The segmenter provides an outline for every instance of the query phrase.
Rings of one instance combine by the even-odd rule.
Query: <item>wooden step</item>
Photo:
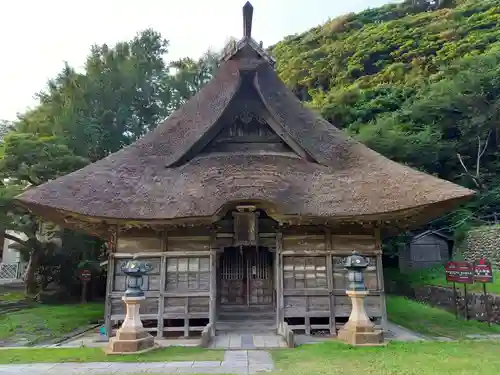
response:
[[[221,320],[217,321],[216,326],[216,331],[219,332],[250,333],[267,333],[276,331],[276,326],[275,321],[267,319],[263,319],[259,320]]]
[[[243,312],[220,312],[218,315],[218,320],[242,321],[265,320],[272,320],[276,318],[276,314],[273,312],[257,312],[253,313]]]
[[[251,312],[272,311],[276,311],[275,307],[271,305],[222,305],[218,306],[218,311],[237,312]]]

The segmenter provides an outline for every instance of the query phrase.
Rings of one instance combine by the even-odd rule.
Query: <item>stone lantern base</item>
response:
[[[154,337],[144,330],[139,314],[140,304],[146,297],[122,297],[122,299],[126,305],[126,317],[121,327],[117,332],[116,337],[111,338],[108,345],[105,349],[106,354],[131,354],[144,352],[155,348]]]
[[[364,298],[368,295],[368,291],[346,291],[347,295],[351,298],[352,304],[352,310],[348,322],[339,330],[337,338],[353,346],[374,346],[387,345],[384,342],[383,331],[375,329],[374,325],[367,316],[364,306]]]

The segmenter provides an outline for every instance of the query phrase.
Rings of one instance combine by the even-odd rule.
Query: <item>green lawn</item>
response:
[[[169,347],[167,348],[161,348],[143,354],[133,355],[106,355],[101,348],[52,348],[30,349],[0,349],[0,364],[23,363],[46,363],[69,362],[152,362],[197,360],[202,361],[222,361],[224,355],[223,351],[205,349],[193,347]]]
[[[30,345],[59,338],[79,328],[87,326],[91,322],[104,317],[104,303],[90,303],[88,304],[48,305],[42,305],[36,304],[32,307],[0,316],[0,340],[9,343],[15,343],[17,342]]]
[[[394,342],[385,347],[354,348],[336,341],[307,345],[292,349],[280,349],[272,352],[277,369],[268,375],[328,375],[332,374],[347,375],[423,375],[468,375],[473,374],[496,375],[500,366],[500,346],[497,342],[477,341],[447,342],[414,342],[408,343]],[[89,348],[54,349],[34,349],[0,350],[0,363],[59,362],[91,362],[96,361],[145,362],[199,360],[222,360],[223,351],[209,350],[193,348],[169,347],[139,355],[121,356],[106,356],[101,349]]]
[[[395,296],[387,296],[387,311],[389,320],[404,327],[427,336],[441,336],[460,339],[463,338],[468,334],[500,334],[500,325],[493,325],[490,327],[485,323],[472,320],[466,321],[462,319],[456,320],[455,315],[444,310],[427,305],[401,297]]]
[[[336,342],[303,346],[293,349],[274,351],[273,356],[279,371],[269,374],[306,375],[336,374],[343,375],[434,375],[469,375],[473,374],[490,375],[495,375],[499,373],[500,365],[500,344],[491,342],[464,341],[466,342],[432,342],[392,343],[385,347],[355,348]]]
[[[473,374],[490,375],[498,374],[500,366],[500,347],[497,343],[472,341],[458,342],[431,342],[391,343],[386,347],[356,348],[334,341],[311,345],[306,345],[293,349],[280,349],[272,352],[277,370],[266,374],[273,375],[416,375],[469,375]]]
[[[10,302],[21,301],[26,299],[26,295],[22,292],[18,291],[3,291],[5,292],[0,292],[0,302]]]

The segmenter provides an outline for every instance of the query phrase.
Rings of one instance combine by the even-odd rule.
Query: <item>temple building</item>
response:
[[[141,317],[149,331],[160,337],[194,336],[210,323],[215,333],[242,329],[277,330],[285,321],[293,331],[309,334],[319,330],[335,334],[349,317],[351,306],[347,296],[343,259],[355,249],[370,261],[365,277],[370,293],[366,300],[367,312],[382,327],[386,320],[382,264],[381,233],[395,233],[418,226],[454,208],[473,195],[472,191],[392,161],[354,140],[304,106],[278,76],[274,68],[275,60],[251,37],[253,7],[248,2],[243,9],[243,38],[227,46],[215,76],[205,87],[155,129],[128,147],[82,169],[27,191],[17,197],[17,203],[44,219],[107,239],[110,244],[105,318],[109,333],[124,317],[124,305],[121,298],[126,287],[121,265],[136,255],[153,265],[143,282],[147,300],[141,308]]]

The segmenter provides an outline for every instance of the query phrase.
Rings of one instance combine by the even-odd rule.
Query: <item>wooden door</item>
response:
[[[273,270],[272,268],[273,262],[272,254],[266,249],[259,249],[258,251],[254,249],[255,250],[247,252],[247,269],[248,301],[249,305],[273,305],[274,298],[273,283]]]
[[[239,249],[233,248],[226,248],[224,252],[221,254],[219,262],[219,275],[218,286],[221,305],[247,305],[245,276],[246,264],[245,259]]]
[[[274,300],[272,262],[273,258],[272,255],[268,250],[263,248],[258,250],[251,247],[241,249],[239,248],[227,248],[221,256],[219,263],[219,278],[218,278],[220,302],[221,305],[245,306],[256,305],[273,305]]]

